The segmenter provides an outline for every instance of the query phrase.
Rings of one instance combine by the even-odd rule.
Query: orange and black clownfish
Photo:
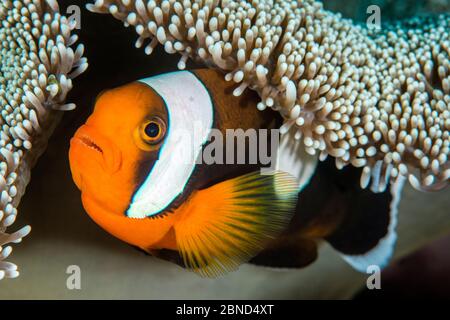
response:
[[[221,74],[213,70],[194,70],[173,72],[145,79],[102,93],[97,99],[93,113],[77,131],[71,141],[69,155],[73,179],[80,190],[84,208],[95,222],[112,235],[155,256],[177,263],[206,276],[214,276],[230,271],[247,262],[278,268],[297,268],[306,266],[316,259],[318,244],[323,240],[327,241],[356,269],[365,272],[368,265],[375,264],[384,266],[391,257],[396,238],[395,230],[397,209],[401,186],[394,186],[390,192],[373,193],[359,187],[359,170],[352,168],[337,170],[330,160],[318,163],[317,159],[305,153],[301,144],[289,133],[282,135],[276,154],[276,170],[270,174],[261,173],[261,163],[245,164],[209,164],[196,160],[209,145],[213,128],[226,135],[227,129],[272,129],[279,125],[278,112],[257,110],[258,96],[250,90],[238,97],[232,96],[233,84],[224,81]]]

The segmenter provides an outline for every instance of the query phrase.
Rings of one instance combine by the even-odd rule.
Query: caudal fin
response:
[[[344,192],[347,196],[348,203],[346,213],[338,228],[329,236],[325,238],[335,249],[341,253],[344,260],[357,270],[361,272],[366,272],[368,267],[372,265],[376,265],[382,268],[388,264],[394,252],[397,237],[396,230],[398,218],[398,208],[405,179],[401,177],[391,184],[390,190],[386,190],[379,193],[375,193],[369,190],[363,189],[357,184],[352,184],[354,174],[343,172],[341,178],[347,179],[342,187]]]

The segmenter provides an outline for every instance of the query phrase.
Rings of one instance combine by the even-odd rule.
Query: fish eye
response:
[[[149,138],[153,138],[154,139],[158,137],[160,133],[160,125],[157,123],[155,122],[151,122],[147,124],[144,129],[145,133]]]
[[[160,142],[164,137],[166,132],[166,126],[163,120],[158,117],[155,117],[151,119],[144,122],[141,127],[141,135],[144,141],[148,143],[149,144],[156,144]]]

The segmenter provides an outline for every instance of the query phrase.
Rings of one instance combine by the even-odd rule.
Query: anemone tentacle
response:
[[[361,187],[367,187],[370,183],[374,191],[384,191],[390,179],[406,176],[415,188],[422,190],[440,189],[448,184],[450,173],[448,158],[450,139],[449,135],[450,119],[450,15],[441,15],[434,18],[414,18],[407,22],[388,25],[376,32],[324,9],[320,2],[312,0],[259,0],[245,1],[223,0],[166,0],[160,1],[98,0],[87,8],[93,12],[108,13],[135,29],[138,35],[136,47],[145,47],[145,52],[149,55],[158,44],[163,45],[166,52],[182,54],[178,67],[184,69],[188,58],[205,65],[223,70],[226,79],[237,84],[234,94],[238,95],[248,88],[255,90],[262,96],[258,108],[262,110],[268,107],[279,110],[286,120],[281,131],[296,130],[295,138],[302,140],[309,154],[319,154],[322,160],[331,154],[340,168],[349,164],[363,168]]]
[[[30,170],[38,157],[44,150],[48,139],[61,115],[60,110],[72,110],[76,105],[65,103],[66,97],[72,86],[72,80],[87,69],[87,62],[83,55],[84,48],[80,43],[75,50],[70,47],[77,41],[77,36],[71,33],[77,24],[60,14],[57,0],[23,0],[19,1],[4,0],[0,2],[0,122],[0,266],[0,279],[17,277],[19,273],[15,264],[6,261],[12,250],[7,244],[20,242],[30,231],[30,227],[26,226],[11,234],[7,233],[6,229],[11,227],[17,216],[17,206],[30,178]]]

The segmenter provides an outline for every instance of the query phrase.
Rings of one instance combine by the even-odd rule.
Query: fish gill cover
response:
[[[303,141],[307,152],[323,160],[329,155],[334,156],[338,169],[350,164],[363,169],[360,185],[364,188],[370,185],[374,192],[383,191],[390,181],[402,176],[408,178],[412,186],[420,190],[437,190],[447,186],[450,173],[448,158],[449,147],[450,67],[450,15],[438,15],[434,19],[412,18],[409,22],[386,25],[380,30],[374,31],[324,9],[321,2],[310,0],[269,0],[235,1],[231,0],[163,1],[97,0],[87,8],[96,13],[108,13],[135,29],[138,36],[136,47],[145,47],[145,53],[150,54],[158,44],[164,45],[165,52],[182,54],[177,67],[185,68],[188,57],[209,67],[221,69],[225,74],[225,79],[237,83],[233,95],[239,95],[248,88],[256,90],[262,99],[257,108],[262,110],[269,107],[279,111],[285,120],[280,132],[295,130],[295,138]]]
[[[57,0],[23,0],[19,1],[1,0],[0,5],[0,106],[1,110],[0,155],[0,279],[17,277],[19,273],[15,264],[5,261],[13,249],[7,244],[20,242],[30,231],[30,227],[26,226],[13,233],[8,233],[6,229],[11,227],[17,216],[17,206],[30,178],[30,169],[45,148],[48,139],[61,116],[61,111],[74,109],[75,105],[65,103],[66,96],[72,87],[72,80],[87,69],[87,62],[83,55],[84,47],[80,43],[75,50],[71,48],[77,40],[77,35],[71,35],[77,23],[60,14]]]

